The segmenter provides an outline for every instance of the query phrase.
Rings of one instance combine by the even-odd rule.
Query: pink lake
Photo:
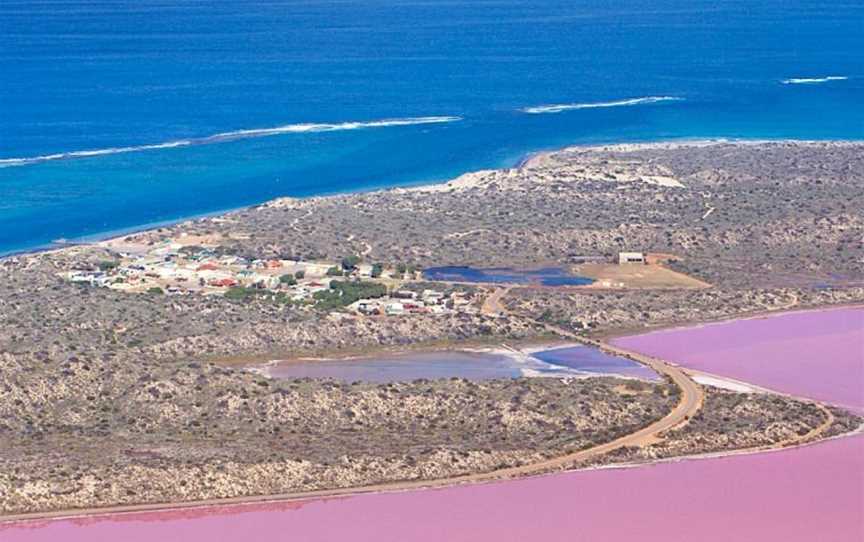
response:
[[[570,473],[485,485],[292,503],[224,507],[0,526],[1,542],[42,541],[345,541],[632,541],[713,541],[858,542],[864,539],[864,435],[781,452],[660,464],[646,467]],[[861,350],[854,347],[856,311],[841,317],[835,310],[777,317],[766,330],[761,319],[663,333],[675,335],[673,343],[657,339],[657,333],[626,340],[630,348],[641,349],[640,339],[651,349],[674,343],[687,357],[669,356],[685,364],[711,359],[747,366],[745,357],[758,356],[761,380],[751,379],[756,384],[775,388],[782,381],[795,393],[826,393],[826,400],[856,405],[847,383],[860,374]],[[806,334],[808,350],[788,350],[784,340],[801,341],[802,330],[820,329],[820,334]],[[736,343],[733,354],[709,358],[723,343],[724,338]],[[820,343],[829,356],[813,356]],[[816,375],[821,379],[818,387],[807,381]],[[775,323],[795,317],[793,325]],[[837,339],[853,348],[837,348]],[[710,342],[703,334],[711,328]],[[783,374],[792,370],[796,378]],[[862,328],[857,333],[860,347]]]
[[[864,307],[818,311],[798,312],[761,318],[740,320],[687,328],[656,332],[613,340],[614,344],[675,362],[683,366],[741,380],[779,391],[847,406],[857,410],[864,409]]]

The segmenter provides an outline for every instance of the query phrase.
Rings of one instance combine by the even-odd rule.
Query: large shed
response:
[[[641,252],[620,252],[618,260],[619,265],[630,264],[646,264],[645,254]]]

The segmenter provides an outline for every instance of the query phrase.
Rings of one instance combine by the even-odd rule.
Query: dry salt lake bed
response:
[[[419,541],[598,541],[653,540],[832,542],[864,540],[864,436],[859,434],[803,447],[766,453],[663,463],[648,466],[563,473],[528,479],[431,490],[313,500],[63,519],[0,526],[2,542],[123,540],[128,541],[176,540]],[[615,340],[616,344],[664,358],[692,368],[749,382],[759,386],[864,410],[864,308],[849,308],[795,313],[652,333]],[[550,354],[558,359],[580,357],[584,352]]]

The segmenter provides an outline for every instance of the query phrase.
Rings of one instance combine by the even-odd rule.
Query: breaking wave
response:
[[[400,118],[367,121],[332,123],[308,123],[292,124],[268,128],[238,130],[218,133],[208,136],[178,140],[161,143],[122,147],[114,147],[92,150],[74,151],[22,158],[8,158],[0,159],[0,167],[19,166],[49,161],[125,153],[199,145],[211,144],[243,139],[273,136],[282,134],[339,131],[414,125],[446,123],[460,121],[462,117],[452,116],[430,116],[426,117]]]
[[[680,101],[684,98],[668,96],[649,96],[643,97],[603,102],[572,103],[568,104],[553,104],[536,106],[520,109],[521,112],[532,114],[538,114],[559,113],[564,111],[584,109],[617,107],[656,103],[661,102]]]
[[[827,77],[815,78],[793,78],[785,79],[781,81],[784,84],[815,84],[824,83],[832,81],[840,81],[849,79],[847,76],[825,76]]]

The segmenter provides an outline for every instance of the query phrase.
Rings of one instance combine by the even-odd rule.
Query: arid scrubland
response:
[[[387,481],[441,478],[523,464],[606,441],[631,432],[665,415],[674,398],[666,384],[640,384],[636,392],[621,387],[622,382],[608,377],[576,381],[521,379],[475,383],[459,379],[378,385],[302,380],[283,383],[215,367],[141,368],[107,377],[104,372],[81,361],[65,365],[63,379],[22,378],[6,404],[15,404],[16,414],[4,407],[0,461],[0,510],[7,513],[126,503],[197,499],[367,485]],[[41,391],[38,404],[23,388]],[[97,390],[79,399],[80,389]]]
[[[339,257],[346,253],[365,254],[372,262],[397,260],[427,265],[523,266],[566,262],[579,256],[594,255],[613,257],[622,249],[680,255],[679,267],[719,287],[765,287],[861,284],[864,279],[864,144],[775,142],[612,146],[607,148],[575,148],[535,157],[518,169],[472,173],[444,185],[302,200],[284,199],[215,219],[205,219],[153,234],[153,238],[176,231],[218,232],[234,238],[225,245],[236,252],[262,256]]]

